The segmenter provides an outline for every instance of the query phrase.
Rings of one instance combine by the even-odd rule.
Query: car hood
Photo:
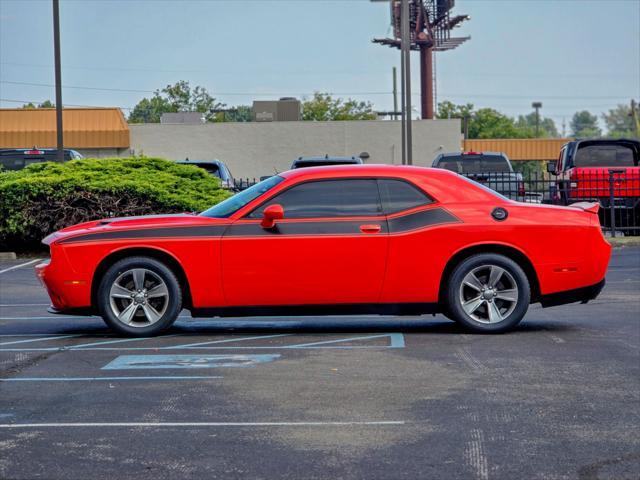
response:
[[[214,218],[184,213],[186,214],[167,214],[140,216],[108,218],[86,222],[67,227],[51,234],[44,238],[42,243],[49,245],[54,242],[89,233],[96,233],[114,231],[138,230],[150,228],[162,228],[222,225],[229,223],[229,219]]]

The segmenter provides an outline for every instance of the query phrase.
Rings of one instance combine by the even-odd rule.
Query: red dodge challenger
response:
[[[49,292],[55,313],[99,314],[115,331],[134,336],[155,335],[171,326],[183,307],[195,317],[218,316],[357,314],[419,314],[440,312],[472,331],[501,332],[513,328],[524,316],[530,303],[539,302],[544,306],[593,300],[602,289],[611,249],[601,232],[597,214],[598,205],[585,203],[564,207],[517,203],[448,170],[380,165],[360,165],[299,169],[273,176],[197,215],[185,214],[103,219],[72,226],[51,234],[42,241],[50,247],[51,259],[35,268]]]

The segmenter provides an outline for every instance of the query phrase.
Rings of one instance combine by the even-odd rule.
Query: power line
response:
[[[440,92],[441,97],[460,98],[498,98],[521,99],[529,99],[533,97],[547,99],[567,99],[571,100],[590,99],[598,99],[625,100],[636,95],[599,96],[593,95],[578,96],[558,95],[536,95],[532,94],[522,95],[494,94],[458,93],[444,93]],[[293,92],[289,91],[275,92],[214,92],[215,95],[238,96],[261,96],[296,95],[303,96],[312,95],[317,92],[324,92],[324,90],[317,90],[313,92]],[[98,91],[107,91],[133,93],[154,93],[157,92],[153,90],[133,89],[127,89],[107,87],[99,87],[68,85],[63,85],[63,88]],[[363,91],[361,92],[328,92],[333,95],[392,95],[391,91]],[[51,84],[31,82],[23,82],[0,80],[0,83],[6,84],[27,86],[46,87],[51,88],[56,86]],[[419,96],[420,92],[414,92],[413,96]]]

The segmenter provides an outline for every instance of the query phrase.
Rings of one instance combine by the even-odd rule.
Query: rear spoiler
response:
[[[589,213],[598,214],[598,212],[600,208],[600,204],[596,202],[581,202],[577,203],[574,203],[568,206],[575,208],[577,208]]]

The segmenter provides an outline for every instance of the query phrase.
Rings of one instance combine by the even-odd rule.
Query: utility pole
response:
[[[410,11],[409,0],[402,0],[401,7],[401,28],[402,32],[401,41],[401,49],[404,66],[404,83],[403,116],[405,119],[405,130],[404,134],[406,147],[406,164],[412,165],[412,130],[411,113],[412,109],[411,102],[411,78],[410,55],[411,42],[410,35]]]
[[[540,122],[539,109],[542,108],[542,102],[533,102],[531,107],[535,109],[535,135],[537,139],[539,136],[539,126]]]
[[[640,138],[640,120],[638,114],[638,105],[633,98],[631,101],[631,109],[630,113],[635,130],[635,134],[637,138]]]
[[[59,0],[53,0],[53,16],[54,38],[54,52],[55,74],[56,113],[57,152],[56,159],[60,162],[64,161],[63,123],[62,87],[61,86],[61,66],[60,43],[59,8]]]
[[[392,68],[393,86],[393,109],[394,113],[392,118],[394,119],[392,120],[397,120],[397,113],[398,109],[397,88],[397,70],[395,66]]]

